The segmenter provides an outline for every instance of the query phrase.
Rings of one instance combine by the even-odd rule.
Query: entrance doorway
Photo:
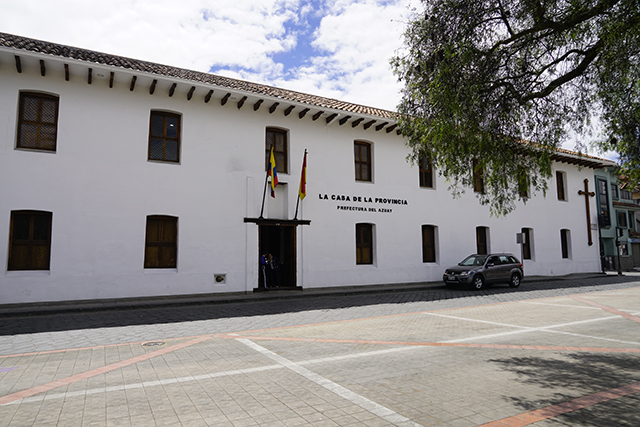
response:
[[[296,268],[297,270],[296,253],[296,224],[286,225],[267,225],[261,224],[259,227],[259,252],[261,255],[266,253],[276,257],[280,262],[280,270],[279,274],[271,274],[269,270],[266,279],[270,288],[287,288],[289,289],[297,287]],[[259,274],[259,288],[262,288],[265,281],[261,267]]]

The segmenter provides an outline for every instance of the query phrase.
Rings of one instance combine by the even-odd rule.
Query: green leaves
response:
[[[489,204],[492,214],[503,215],[511,212],[522,197],[522,169],[526,172],[530,190],[527,195],[546,191],[547,181],[551,174],[551,154],[566,138],[569,126],[580,132],[587,130],[593,113],[602,111],[606,131],[618,138],[617,149],[632,153],[631,147],[640,145],[638,96],[640,92],[638,64],[640,5],[636,0],[584,0],[575,2],[524,0],[481,1],[467,0],[428,0],[409,23],[405,35],[404,53],[391,60],[394,71],[404,86],[398,110],[401,116],[400,127],[413,151],[412,159],[428,156],[436,169],[450,181],[452,194],[459,194],[473,185],[471,165],[475,160],[484,172],[485,192],[477,194],[481,204]]]

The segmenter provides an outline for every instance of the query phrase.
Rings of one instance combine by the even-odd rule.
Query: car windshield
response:
[[[471,255],[458,264],[461,266],[478,266],[483,265],[487,257],[486,255]]]

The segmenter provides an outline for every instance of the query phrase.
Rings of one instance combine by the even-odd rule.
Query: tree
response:
[[[403,84],[402,98],[398,108],[400,128],[407,139],[413,162],[428,157],[436,169],[449,180],[454,196],[473,185],[473,165],[483,173],[484,193],[479,193],[480,203],[490,205],[492,214],[507,214],[515,208],[515,202],[537,192],[546,192],[548,179],[551,175],[551,154],[562,145],[572,130],[582,136],[589,135],[594,116],[601,121],[604,135],[599,142],[602,148],[615,148],[621,155],[621,164],[630,172],[640,164],[640,0],[422,0],[422,11],[415,10],[406,30],[404,48],[391,62],[395,73]],[[523,170],[531,192],[522,192]]]

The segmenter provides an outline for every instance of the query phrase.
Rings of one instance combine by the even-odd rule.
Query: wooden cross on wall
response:
[[[595,196],[595,192],[589,192],[588,185],[588,179],[584,179],[584,191],[580,190],[577,194],[586,196],[585,197],[586,211],[587,218],[588,240],[588,244],[589,246],[593,245],[591,229],[591,223],[589,197]]]

